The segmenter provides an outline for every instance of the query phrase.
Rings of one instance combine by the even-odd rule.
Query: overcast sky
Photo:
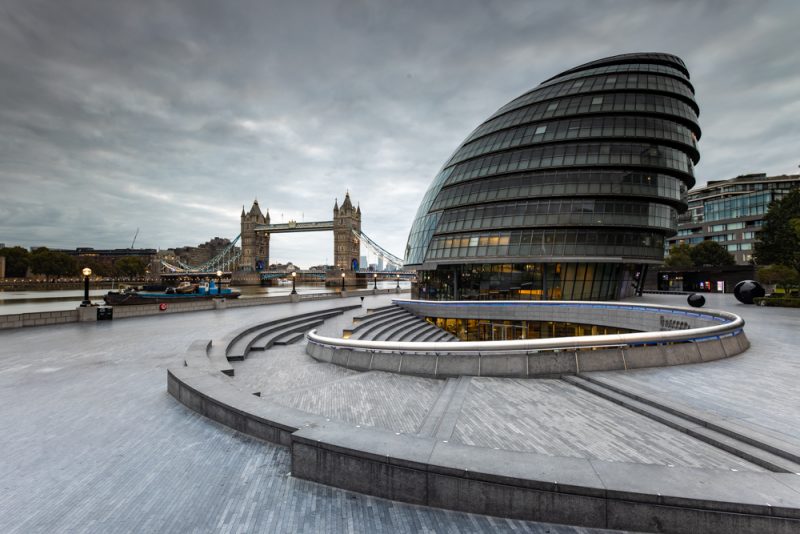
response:
[[[217,1],[0,0],[0,242],[26,246],[128,248],[138,226],[137,247],[165,248],[198,244],[216,236],[232,238],[239,233],[239,213],[257,197],[274,222],[330,220],[334,201],[348,190],[363,210],[363,231],[389,250],[402,255],[416,207],[440,166],[471,130],[508,101],[563,70],[600,57],[626,52],[657,51],[679,54],[689,66],[701,111],[701,160],[695,171],[699,184],[751,172],[796,173],[800,162],[800,11],[799,1],[484,1]],[[307,266],[333,260],[331,233],[274,235],[271,259]]]

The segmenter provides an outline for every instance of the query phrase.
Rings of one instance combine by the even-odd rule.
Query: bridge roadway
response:
[[[187,346],[196,338],[233,330],[248,322],[286,315],[288,305],[298,312],[343,305],[346,301],[334,300],[127,319],[93,324],[75,324],[0,332],[0,419],[3,453],[0,457],[0,533],[77,532],[513,532],[586,533],[588,529],[507,520],[407,505],[351,493],[289,477],[289,451],[242,435],[195,414],[167,395],[165,384],[166,368],[178,365]],[[366,297],[370,308],[388,303],[387,297]]]

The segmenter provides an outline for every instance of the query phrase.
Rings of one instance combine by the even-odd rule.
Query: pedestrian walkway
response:
[[[407,505],[352,493],[289,477],[289,454],[286,449],[239,434],[193,413],[167,394],[165,385],[166,369],[180,364],[187,345],[211,331],[227,332],[253,322],[342,305],[358,298],[128,319],[96,324],[75,324],[0,332],[0,433],[3,453],[0,458],[0,533],[99,532],[517,532],[584,533],[587,529],[507,520]],[[389,304],[390,296],[365,298],[365,309]]]

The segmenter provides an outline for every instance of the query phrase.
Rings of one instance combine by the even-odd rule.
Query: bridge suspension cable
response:
[[[237,235],[229,244],[212,258],[206,262],[197,266],[190,266],[179,260],[175,262],[178,266],[174,265],[162,260],[161,264],[172,272],[185,272],[189,273],[196,272],[213,272],[218,270],[229,271],[236,267],[241,257],[241,249],[236,247],[239,241],[241,236]]]
[[[353,229],[352,232],[357,237],[375,254],[380,257],[382,257],[399,268],[404,265],[404,260],[394,255],[387,251],[368,236],[362,232]]]

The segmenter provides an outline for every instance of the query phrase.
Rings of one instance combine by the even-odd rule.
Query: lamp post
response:
[[[84,267],[82,270],[82,274],[84,275],[84,298],[80,306],[85,307],[91,306],[91,302],[89,299],[89,278],[92,274],[92,270],[88,267]]]
[[[292,278],[292,289],[291,293],[292,295],[296,295],[297,294],[296,287],[296,273],[294,270],[291,274]]]
[[[374,285],[373,289],[376,290],[377,290],[377,281],[378,275],[379,274],[375,273],[373,278],[374,280]]]
[[[220,269],[216,273],[218,280],[217,294],[221,296],[221,289],[222,281],[221,281],[223,273]]]
[[[345,291],[345,279],[346,275],[345,272],[342,272],[341,275],[341,281],[342,279],[341,287],[341,291]]]
[[[399,290],[400,288],[400,276],[398,273],[396,276],[396,289]]]

